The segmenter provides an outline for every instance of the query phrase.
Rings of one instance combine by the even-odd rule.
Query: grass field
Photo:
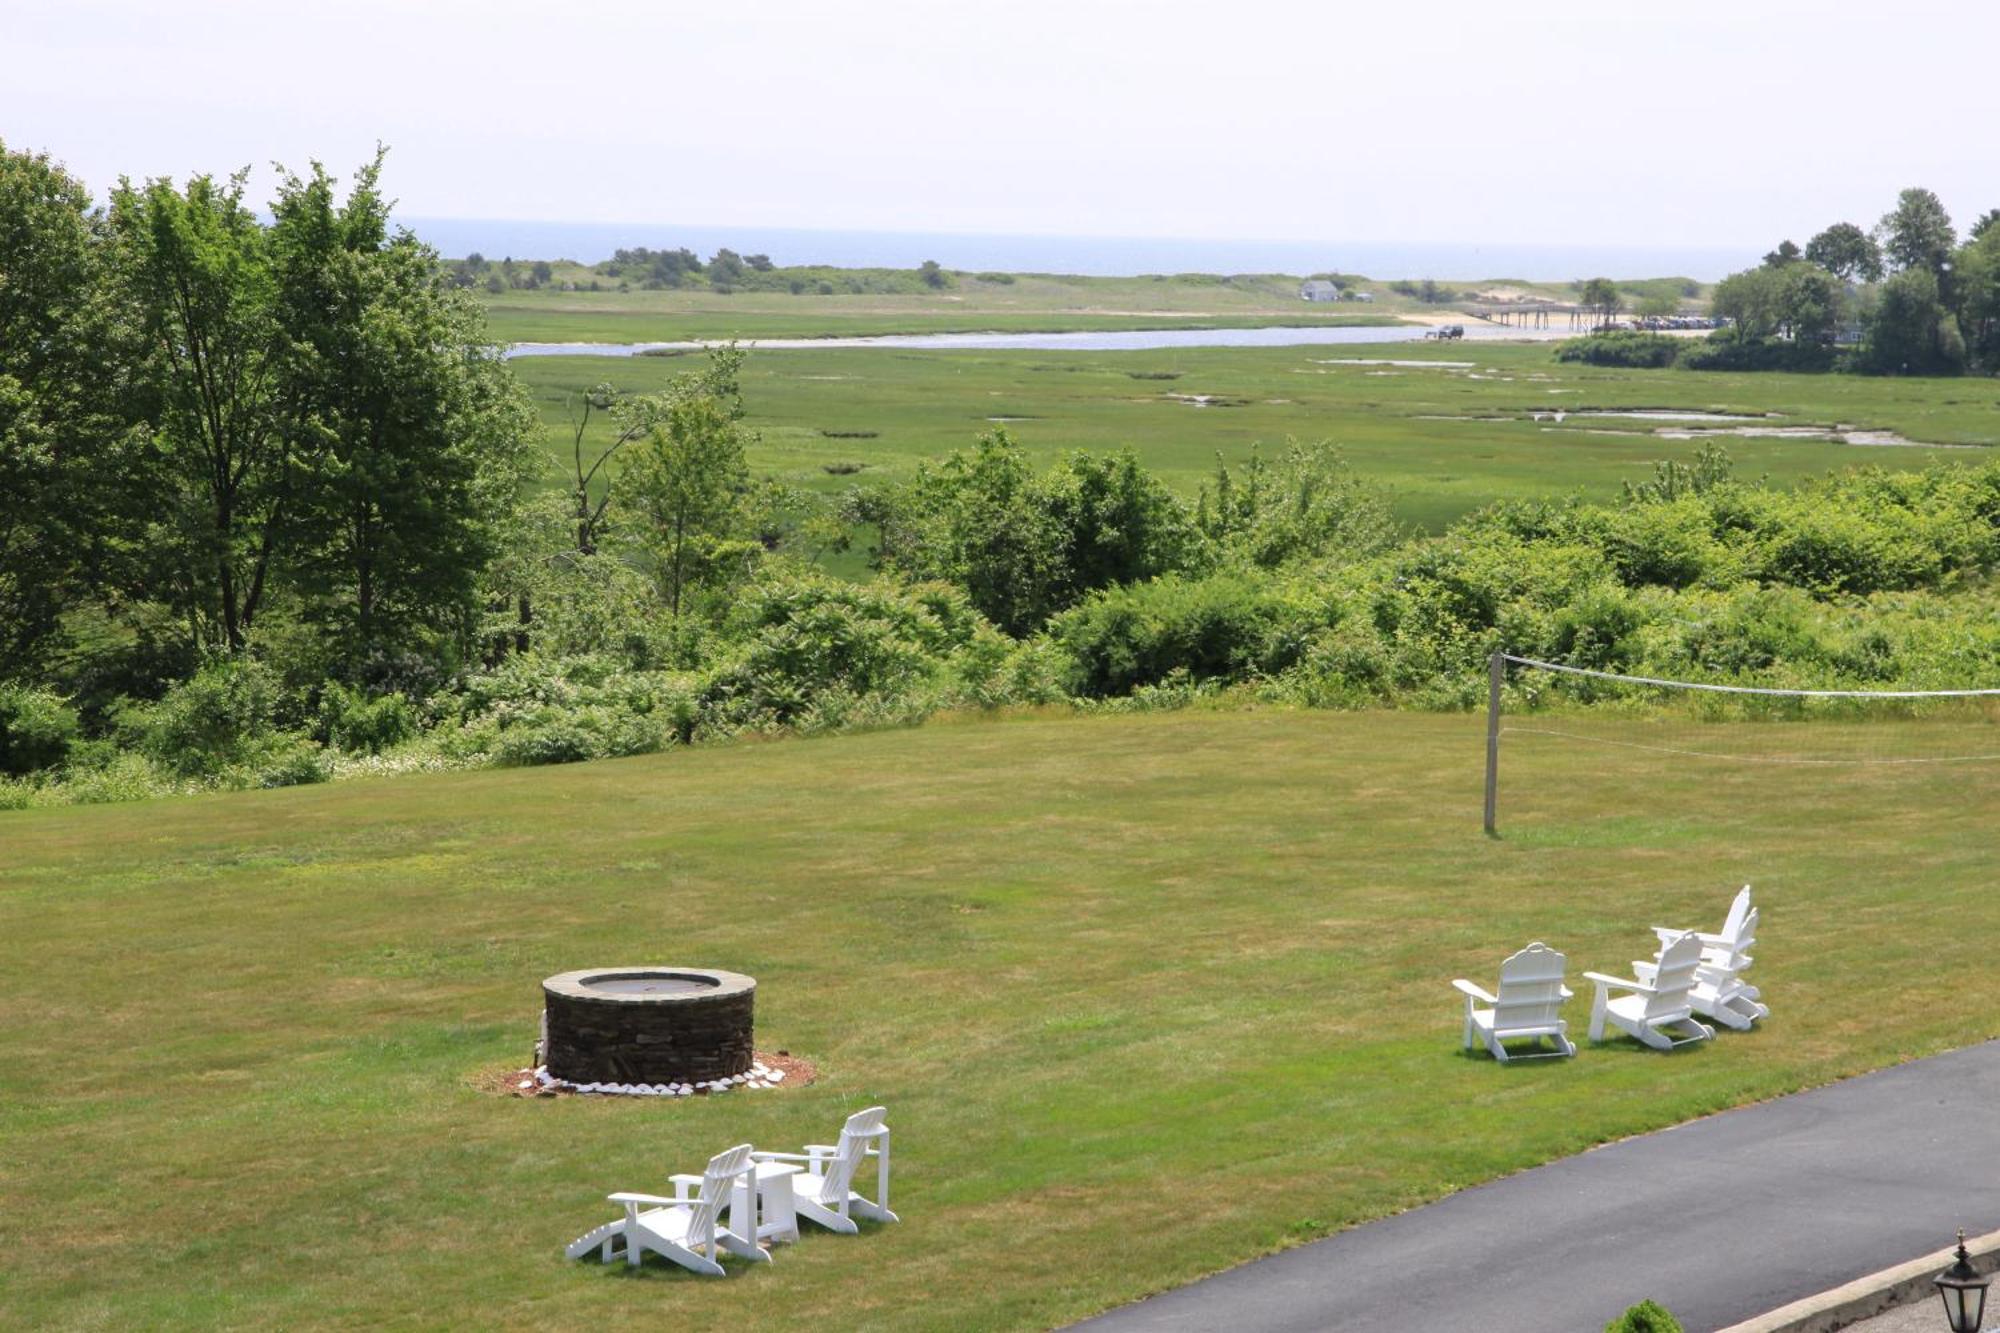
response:
[[[1501,841],[1478,834],[1479,720],[1463,716],[1201,712],[1117,718],[1036,718],[697,751],[563,768],[471,773],[0,816],[0,1069],[0,1321],[17,1327],[630,1326],[1016,1329],[1049,1326],[1598,1142],[1993,1035],[2000,976],[1986,964],[1996,926],[1992,785],[1951,764],[1841,770],[1665,761],[1643,752],[1521,743],[1506,758]],[[759,1041],[816,1059],[823,1077],[810,1089],[679,1103],[496,1099],[469,1086],[481,1072],[523,1061],[534,1034],[540,977],[575,966],[638,961],[709,963],[759,977]],[[1489,981],[1501,957],[1535,937],[1567,950],[1573,968],[1619,969],[1650,945],[1649,923],[1707,921],[1744,879],[1757,883],[1764,920],[1757,975],[1775,1012],[1763,1030],[1662,1057],[1622,1039],[1563,1063],[1502,1067],[1457,1053],[1457,974]],[[564,1261],[561,1245],[610,1214],[606,1191],[656,1188],[727,1144],[824,1141],[847,1111],[878,1101],[891,1108],[901,1224],[847,1239],[816,1231],[768,1265],[714,1283],[651,1263],[639,1274]]]
[[[826,295],[749,291],[721,294],[706,286],[679,290],[563,291],[556,287],[484,294],[491,332],[499,341],[670,341],[698,338],[800,337],[971,331],[1036,331],[1238,327],[1274,324],[1396,323],[1396,312],[1418,310],[1419,302],[1381,290],[1374,305],[1309,303],[1298,299],[1298,279],[1274,275],[1224,279],[1202,275],[1118,278],[1023,274],[1004,284],[962,275],[955,286],[938,292]],[[563,265],[557,279],[584,282],[594,276],[582,269]]]
[[[929,351],[872,348],[753,352],[744,367],[749,422],[764,435],[751,460],[754,469],[825,491],[907,476],[917,461],[968,444],[1000,418],[1032,453],[1049,460],[1069,449],[1136,448],[1146,465],[1189,495],[1212,472],[1217,454],[1239,463],[1255,441],[1276,447],[1289,437],[1338,441],[1361,473],[1391,488],[1400,518],[1431,530],[1492,500],[1564,494],[1615,495],[1621,482],[1648,475],[1656,459],[1693,456],[1697,442],[1660,438],[1651,422],[1609,418],[1535,422],[1534,411],[1645,407],[1785,414],[1779,425],[1848,423],[1941,444],[2000,444],[2000,387],[1989,381],[1601,369],[1557,364],[1548,344],[1403,344],[1250,349],[1184,349],[1139,352]],[[523,358],[513,363],[541,407],[552,453],[567,457],[566,400],[601,379],[632,390],[652,389],[697,364],[689,357],[641,358]],[[1726,438],[1741,475],[1786,483],[1854,464],[1916,465],[1931,457],[1978,460],[1985,454],[1769,438]],[[1471,363],[1430,368],[1352,363],[1367,359]],[[859,463],[862,471],[837,475],[827,469]],[[1211,395],[1219,405],[1192,406],[1196,395]]]

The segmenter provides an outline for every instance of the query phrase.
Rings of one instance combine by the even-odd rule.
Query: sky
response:
[[[1261,0],[841,0],[739,0],[735,3],[464,0],[0,0],[0,141],[54,155],[101,193],[118,179],[257,167],[252,190],[267,196],[272,162],[347,171],[387,143],[386,189],[411,216],[1052,235],[1442,242],[1768,246],[1844,219],[1871,225],[1907,184],[1934,188],[1962,226],[2000,201],[2000,158],[1990,139],[1999,106],[2000,5],[1926,0],[1678,0],[1672,4],[1507,0],[1279,4]]]

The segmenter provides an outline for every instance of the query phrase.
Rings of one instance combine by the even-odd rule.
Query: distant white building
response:
[[[1337,301],[1341,299],[1341,291],[1334,283],[1324,280],[1309,280],[1302,283],[1299,289],[1299,298],[1306,301]]]

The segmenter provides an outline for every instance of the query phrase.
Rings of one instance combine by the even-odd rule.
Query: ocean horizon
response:
[[[706,257],[724,246],[743,254],[765,253],[780,265],[822,264],[843,267],[913,268],[928,258],[956,270],[1057,273],[1090,276],[1129,276],[1160,273],[1350,273],[1380,279],[1567,281],[1595,276],[1628,279],[1675,276],[1711,281],[1758,262],[1752,247],[1229,240],[802,229],[698,224],[522,221],[415,217],[401,220],[447,258],[478,252],[490,259],[567,259],[594,265],[623,247],[688,248]]]

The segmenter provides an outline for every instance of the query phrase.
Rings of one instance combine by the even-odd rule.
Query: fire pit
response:
[[[545,979],[545,1047],[542,1059],[550,1077],[574,1084],[700,1084],[748,1073],[753,1065],[754,978],[741,974],[711,969],[647,966],[589,969],[564,973]]]

